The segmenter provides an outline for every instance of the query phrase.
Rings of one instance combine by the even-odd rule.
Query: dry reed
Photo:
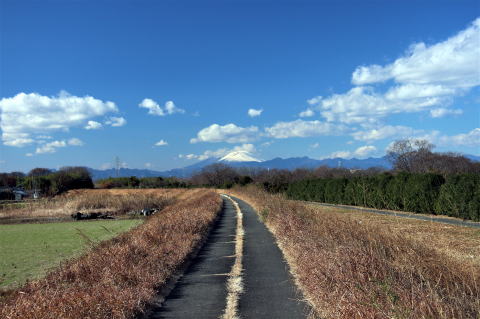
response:
[[[271,195],[251,188],[232,191],[231,193],[252,203],[276,237],[292,269],[297,282],[319,317],[326,318],[479,318],[480,310],[480,268],[478,264],[463,263],[442,253],[427,245],[386,227],[362,223],[345,214],[326,212],[321,213],[302,204],[289,201],[278,195]]]

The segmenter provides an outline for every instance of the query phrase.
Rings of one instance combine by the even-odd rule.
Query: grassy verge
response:
[[[156,292],[182,264],[189,255],[199,244],[206,235],[221,208],[221,199],[214,192],[206,190],[192,190],[190,196],[169,205],[161,212],[148,218],[146,222],[130,231],[110,240],[102,242],[87,254],[69,262],[49,274],[43,279],[26,284],[10,296],[0,307],[0,318],[118,318],[130,318],[142,311],[147,303],[154,297]]]
[[[480,267],[480,229],[452,225],[434,222],[382,215],[366,212],[353,211],[348,209],[329,207],[323,207],[319,206],[314,203],[302,203],[312,209],[318,214],[326,214],[327,216],[339,214],[345,215],[363,225],[367,225],[376,226],[384,228],[432,248],[462,263],[468,263]]]
[[[464,258],[457,258],[435,247],[449,244],[441,242],[441,237],[424,241],[422,236],[408,236],[402,227],[397,228],[389,225],[358,219],[351,214],[311,207],[285,199],[281,196],[267,194],[255,188],[232,190],[232,195],[238,196],[253,204],[269,228],[274,234],[291,267],[297,282],[319,317],[326,318],[478,318],[480,311],[480,266],[475,260],[467,262]],[[425,237],[429,229],[424,229]]]
[[[51,269],[58,266],[61,261],[79,255],[92,244],[109,239],[141,223],[143,220],[124,220],[77,222],[38,224],[0,225],[0,288],[12,288],[24,284],[27,279],[36,279],[43,276]]]

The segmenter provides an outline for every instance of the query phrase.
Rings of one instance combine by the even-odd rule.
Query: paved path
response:
[[[435,222],[467,227],[480,228],[480,222],[475,222],[456,219],[451,219],[439,217],[434,217],[437,215],[432,215],[432,217],[421,215],[417,215],[413,213],[403,213],[399,212],[385,211],[374,209],[359,207],[332,204],[322,203],[317,202],[303,201],[304,203],[322,206],[331,207],[354,210],[384,215],[415,219]]]
[[[244,288],[242,293],[239,297],[237,314],[241,319],[256,318],[294,319],[305,318],[309,308],[300,301],[301,297],[296,290],[283,257],[272,236],[265,227],[251,207],[244,202],[233,198],[239,205],[243,214],[244,237],[243,246],[243,268],[242,279]],[[228,291],[226,286],[228,277],[236,258],[235,251],[236,220],[237,216],[235,208],[231,200],[223,198],[224,208],[206,243],[185,273],[179,280],[162,305],[152,309],[148,313],[148,318],[221,318],[226,308]]]
[[[244,267],[244,282],[245,292],[240,296],[239,309],[240,318],[264,318],[289,319],[306,318],[309,309],[305,303],[301,301],[302,297],[295,287],[288,269],[288,266],[284,260],[281,252],[276,244],[273,236],[259,219],[252,207],[245,202],[237,198],[232,197],[239,205],[244,215],[245,238],[243,263]]]

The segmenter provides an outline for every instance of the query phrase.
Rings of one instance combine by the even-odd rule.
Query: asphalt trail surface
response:
[[[244,215],[243,221],[245,230],[243,263],[244,269],[243,275],[244,291],[240,297],[239,306],[239,313],[241,318],[264,318],[289,319],[306,318],[309,312],[309,307],[302,301],[303,297],[296,288],[286,263],[280,250],[277,245],[273,236],[259,219],[252,207],[245,202],[232,196],[239,205]]]
[[[306,318],[309,311],[307,304],[302,301],[302,296],[297,290],[291,276],[287,265],[272,235],[260,220],[254,210],[247,203],[232,197],[239,205],[243,213],[244,238],[243,255],[243,292],[240,296],[237,313],[241,319],[255,318],[282,319],[289,319]],[[210,318],[219,318],[223,315],[226,305],[227,292],[226,283],[235,259],[236,212],[232,202],[224,197],[223,202],[224,208],[206,243],[161,306],[150,309],[148,318],[193,318],[197,319]]]
[[[193,318],[204,319],[218,318],[222,315],[226,305],[226,299],[227,295],[226,282],[229,273],[234,262],[235,246],[234,239],[236,228],[236,211],[231,201],[223,199],[223,203],[224,207],[216,224],[209,235],[207,241],[199,252],[197,256],[192,262],[184,274],[178,281],[175,287],[167,297],[162,305],[156,309],[150,309],[148,318],[153,318],[157,319],[164,318]]]
[[[379,210],[360,207],[354,207],[350,206],[321,203],[316,202],[302,201],[305,203],[317,205],[322,206],[340,208],[345,209],[356,210],[383,215],[393,216],[405,218],[410,218],[420,220],[435,222],[467,227],[480,228],[480,222],[474,222],[461,220],[441,218],[442,217],[431,217],[419,215],[415,215],[414,213],[405,213],[386,211]]]

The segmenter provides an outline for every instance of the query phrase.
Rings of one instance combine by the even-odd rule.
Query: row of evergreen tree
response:
[[[181,180],[174,177],[165,178],[161,177],[150,177],[138,178],[134,176],[129,177],[123,177],[109,178],[103,179],[96,181],[96,186],[99,188],[103,188],[107,189],[114,188],[185,188],[189,186],[184,180]]]
[[[372,176],[360,176],[349,178],[328,178],[303,180],[295,182],[289,184],[285,194],[291,199],[313,201],[336,204],[352,205],[382,209],[397,210],[420,213],[444,215],[466,219],[480,221],[480,174],[458,174],[446,176],[428,173],[413,173],[401,172],[396,174],[384,173]]]

